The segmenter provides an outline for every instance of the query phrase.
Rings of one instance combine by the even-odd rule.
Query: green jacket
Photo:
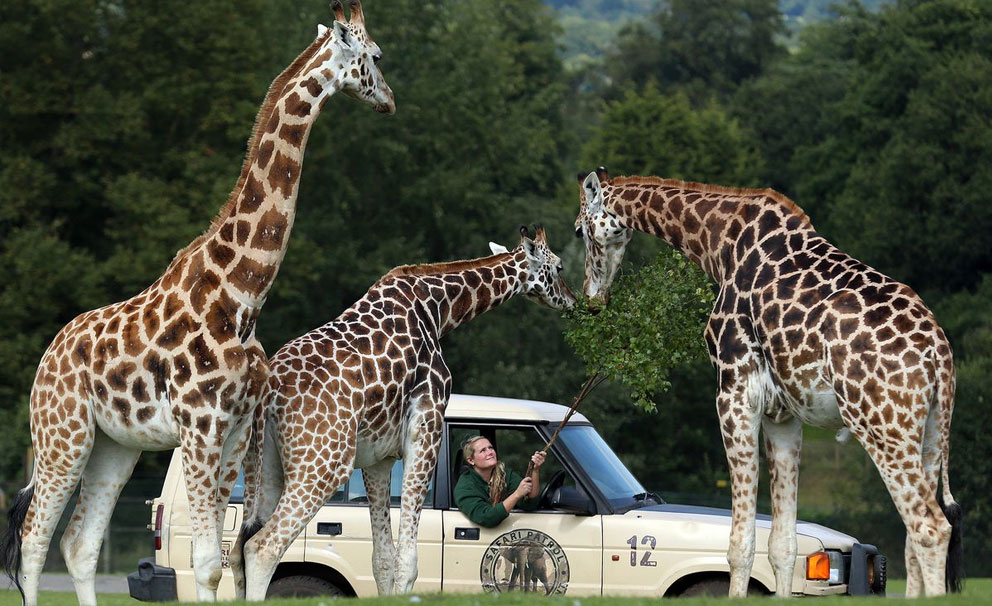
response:
[[[489,485],[474,469],[468,469],[462,473],[455,487],[454,494],[455,502],[459,510],[473,522],[484,527],[495,527],[507,517],[508,513],[500,501],[495,505],[490,504]],[[504,499],[516,489],[522,480],[520,475],[511,470],[507,470],[507,486],[500,500]],[[517,508],[529,511],[535,510],[539,503],[539,497],[529,498],[518,499]]]

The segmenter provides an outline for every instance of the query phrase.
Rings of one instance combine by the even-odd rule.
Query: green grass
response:
[[[412,604],[426,606],[529,606],[549,603],[554,606],[645,606],[658,603],[658,599],[638,598],[598,598],[565,596],[552,598],[515,593],[496,595],[483,594],[459,595],[418,594],[385,598],[370,598],[359,601],[364,606],[408,606]],[[900,600],[899,605],[916,604],[938,606],[992,605],[992,579],[968,579],[964,593],[936,599]],[[815,598],[816,606],[878,606],[878,598],[855,598],[843,596]],[[42,592],[39,602],[46,606],[73,606],[77,604],[75,594],[71,592]],[[265,602],[271,606],[326,606],[332,601],[326,598],[286,599]],[[98,601],[101,606],[136,606],[142,604],[123,594],[100,594]],[[723,598],[694,598],[681,600],[672,604],[691,606],[729,603]],[[0,591],[0,606],[17,606],[20,602],[19,597],[15,591]],[[766,606],[773,603],[767,598],[749,598],[744,600],[734,600],[733,604],[760,604]],[[891,580],[888,587],[890,593],[901,594],[905,587],[905,580]],[[226,602],[226,604],[247,604],[243,602]],[[343,600],[342,604],[352,603]]]

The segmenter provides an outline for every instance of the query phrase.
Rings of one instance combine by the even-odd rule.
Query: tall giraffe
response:
[[[932,314],[915,292],[837,249],[815,231],[809,219],[795,203],[773,190],[736,189],[650,177],[613,178],[602,169],[587,176],[580,188],[580,211],[576,221],[577,235],[585,239],[587,253],[585,295],[605,304],[613,277],[635,229],[663,239],[701,267],[720,287],[705,333],[711,360],[718,373],[717,409],[732,482],[733,515],[728,560],[731,571],[730,596],[745,596],[753,562],[758,471],[758,432],[763,430],[771,483],[773,521],[768,556],[776,573],[776,594],[790,596],[797,548],[795,530],[802,423],[852,431],[875,463],[907,529],[907,596],[944,594],[946,586],[956,591],[959,579],[961,509],[951,496],[948,479],[949,435],[955,383],[951,346]]]
[[[336,19],[331,29],[320,26],[317,38],[272,84],[258,114],[238,183],[208,230],[177,254],[160,279],[133,298],[79,315],[59,332],[40,362],[30,398],[32,434],[36,463],[31,482],[15,499],[3,548],[4,564],[28,606],[37,604],[39,578],[54,529],[75,487],[82,481],[78,503],[60,545],[81,606],[95,605],[94,576],[103,535],[119,495],[142,450],[159,450],[181,447],[193,528],[193,556],[198,600],[214,600],[221,575],[220,533],[225,509],[244,454],[254,415],[261,420],[261,399],[269,374],[266,356],[254,334],[255,322],[285,253],[294,218],[298,183],[307,137],[323,103],[338,90],[371,104],[377,112],[393,113],[393,95],[375,64],[382,53],[366,32],[360,3],[351,1],[351,20],[347,24],[339,1],[333,7]]]
[[[279,390],[266,404],[266,444],[260,495],[253,499],[254,509],[246,512],[242,537],[232,551],[231,564],[240,595],[247,579],[246,596],[249,600],[263,600],[270,579],[285,550],[354,468],[363,468],[373,532],[373,572],[380,594],[411,591],[417,576],[416,539],[421,508],[436,464],[444,412],[450,393],[451,378],[441,352],[440,339],[454,328],[520,294],[556,309],[569,307],[576,301],[561,277],[561,261],[547,246],[544,229],[539,227],[533,241],[521,227],[521,244],[511,251],[493,244],[494,256],[469,261],[397,267],[378,280],[363,297],[334,320],[284,345],[269,361]],[[404,462],[398,548],[392,542],[389,507],[390,470],[398,458]],[[244,545],[244,561],[240,561],[239,545]],[[257,459],[249,454],[245,469]]]

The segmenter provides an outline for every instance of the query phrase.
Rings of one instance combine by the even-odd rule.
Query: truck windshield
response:
[[[581,467],[605,497],[617,508],[628,508],[643,500],[642,495],[646,494],[645,489],[623,464],[612,450],[591,426],[577,426],[567,425],[561,432],[558,439],[562,441]]]

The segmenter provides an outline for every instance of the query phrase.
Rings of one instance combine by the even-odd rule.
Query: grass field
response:
[[[553,606],[639,606],[658,603],[659,599],[598,597],[593,598],[564,596],[551,598],[515,593],[496,595],[485,594],[459,595],[418,594],[385,598],[367,598],[359,601],[364,606],[528,606],[549,603]],[[961,594],[932,599],[899,600],[900,604],[924,604],[932,606],[952,605],[956,606],[975,605],[992,605],[992,579],[971,579],[966,582],[965,591]],[[857,598],[838,596],[813,599],[816,606],[877,606],[879,598]],[[673,604],[690,606],[714,604],[770,604],[769,598],[750,598],[729,602],[723,598],[693,598],[679,600]],[[70,592],[42,592],[39,603],[45,606],[73,606],[77,604],[75,594]],[[327,606],[332,600],[325,598],[285,599],[266,602],[268,606]],[[122,594],[100,594],[98,601],[101,606],[136,606],[142,603]],[[16,606],[20,603],[19,596],[15,591],[0,591],[0,606]],[[892,580],[888,587],[890,594],[901,594],[905,586],[904,581]],[[241,602],[225,602],[232,605],[247,603]]]

